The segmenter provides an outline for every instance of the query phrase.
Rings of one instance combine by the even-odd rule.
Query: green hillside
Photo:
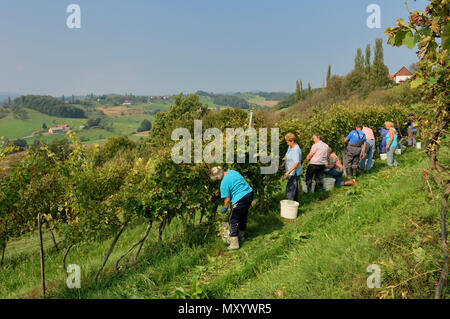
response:
[[[284,193],[273,194],[273,206],[268,215],[261,215],[254,206],[249,215],[248,238],[238,251],[228,252],[215,227],[197,226],[189,230],[181,218],[174,220],[164,234],[163,243],[156,241],[157,231],[152,231],[138,263],[115,273],[113,263],[132,243],[137,242],[146,228],[142,223],[124,231],[100,281],[94,283],[93,278],[111,241],[92,242],[75,246],[66,262],[80,265],[82,272],[81,289],[68,289],[65,285],[65,277],[61,269],[61,253],[55,252],[47,232],[45,241],[48,296],[56,298],[166,298],[171,297],[248,298],[431,298],[438,276],[442,258],[439,246],[439,212],[441,199],[439,186],[433,184],[434,201],[430,200],[428,187],[420,172],[430,166],[424,152],[414,149],[398,157],[399,167],[395,169],[387,167],[386,163],[378,160],[371,172],[360,177],[356,187],[339,188],[327,193],[301,195],[299,217],[295,220],[286,220],[279,216],[279,200],[284,197]],[[6,263],[0,271],[0,298],[39,297],[40,272],[38,243],[35,233],[10,242],[6,251]],[[381,266],[381,289],[369,289],[366,284],[367,276],[366,267],[373,263]],[[441,150],[443,165],[450,165],[449,142],[447,139]],[[189,288],[197,282],[199,291]]]

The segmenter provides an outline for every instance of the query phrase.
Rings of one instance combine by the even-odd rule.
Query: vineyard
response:
[[[173,238],[174,227],[180,231],[180,239],[188,245],[205,245],[219,230],[223,217],[216,214],[222,203],[219,194],[219,185],[208,178],[212,163],[176,164],[171,160],[170,151],[174,142],[168,138],[172,130],[178,127],[186,127],[193,131],[193,121],[200,118],[203,122],[203,128],[216,127],[224,132],[227,127],[248,127],[248,115],[246,111],[229,109],[219,112],[210,112],[195,94],[188,97],[179,95],[167,113],[158,115],[150,138],[142,142],[134,142],[121,137],[110,138],[102,148],[97,145],[88,149],[79,141],[74,133],[69,133],[72,143],[70,153],[59,153],[51,150],[44,144],[37,150],[32,150],[0,180],[0,209],[2,260],[2,268],[9,271],[20,265],[20,260],[7,258],[8,243],[37,233],[36,243],[45,243],[41,250],[41,262],[44,267],[46,259],[60,258],[60,274],[67,275],[67,260],[75,261],[71,257],[71,251],[88,248],[95,243],[110,242],[100,252],[97,243],[95,248],[98,255],[96,271],[90,274],[93,285],[112,276],[112,269],[118,274],[138,265],[141,259],[147,261],[154,254],[144,249],[149,236],[159,243],[157,254],[168,254],[173,248],[173,239],[166,243],[165,238]],[[342,138],[358,123],[364,123],[375,129],[382,126],[386,119],[400,124],[410,111],[402,106],[343,107],[335,106],[324,112],[317,109],[307,120],[286,119],[274,124],[266,113],[256,111],[253,124],[255,128],[277,126],[280,130],[280,155],[285,153],[284,133],[293,132],[299,137],[299,144],[305,154],[312,145],[311,136],[318,131],[328,144],[338,151],[344,149]],[[282,193],[281,174],[260,175],[260,167],[264,164],[225,164],[229,168],[236,169],[242,173],[254,189],[257,200],[252,209],[255,220],[267,219],[279,225],[279,218],[272,213],[278,210],[278,194]],[[126,241],[128,229],[135,234],[133,241]],[[164,237],[166,229],[172,234]],[[281,246],[277,246],[276,251],[280,254]],[[42,293],[46,292],[43,281]],[[290,238],[285,244],[291,246]],[[49,245],[54,246],[49,253]],[[102,275],[105,268],[108,274]]]

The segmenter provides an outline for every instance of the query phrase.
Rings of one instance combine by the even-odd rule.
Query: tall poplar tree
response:
[[[357,50],[356,58],[355,56],[355,61],[354,70],[357,71],[361,71],[363,68],[364,62],[364,58],[362,54],[362,51],[359,47]]]
[[[371,77],[372,87],[376,88],[384,86],[388,83],[388,78],[389,72],[388,68],[384,63],[384,58],[383,47],[381,38],[377,38],[375,43],[374,58],[373,64],[371,68]]]
[[[328,88],[328,84],[331,77],[331,65],[329,65],[328,68],[326,80],[326,84]]]

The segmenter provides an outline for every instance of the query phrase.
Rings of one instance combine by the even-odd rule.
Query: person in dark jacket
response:
[[[355,129],[350,132],[346,138],[344,138],[344,141],[349,143],[347,147],[344,161],[344,165],[346,170],[347,177],[352,177],[356,178],[359,165],[360,158],[364,158],[365,154],[366,146],[366,137],[362,130],[362,125],[357,125]]]

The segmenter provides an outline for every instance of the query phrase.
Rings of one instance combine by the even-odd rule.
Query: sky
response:
[[[0,91],[23,94],[78,95],[87,94],[132,93],[138,95],[150,95],[190,93],[200,90],[216,93],[258,91],[295,91],[295,80],[302,80],[305,87],[309,81],[313,87],[321,87],[330,63],[333,74],[343,75],[352,70],[357,47],[364,51],[367,44],[374,44],[376,38],[383,37],[385,62],[392,73],[417,61],[414,49],[389,47],[384,30],[395,24],[396,18],[408,16],[404,0],[226,0],[38,0],[0,0]],[[65,9],[72,3],[81,6],[81,29],[69,29],[65,23],[69,15]],[[368,29],[366,21],[370,14],[365,11],[369,4],[378,4],[381,9],[381,28]],[[424,9],[429,2],[425,0],[408,1],[410,10]]]

